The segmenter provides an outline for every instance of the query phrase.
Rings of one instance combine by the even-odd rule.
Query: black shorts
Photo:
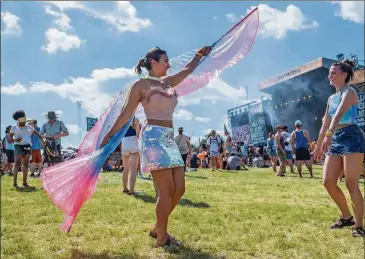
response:
[[[307,161],[311,159],[310,153],[308,149],[306,148],[299,148],[295,150],[295,154],[296,158],[295,156],[296,161]]]
[[[6,153],[7,158],[7,162],[10,163],[14,163],[14,150],[6,150],[5,155]]]
[[[30,144],[22,145],[15,144],[14,147],[14,153],[16,157],[18,156],[22,156],[22,157],[24,156],[31,155],[31,146]]]

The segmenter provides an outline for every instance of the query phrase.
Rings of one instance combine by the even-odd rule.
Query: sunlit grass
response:
[[[63,217],[59,210],[54,206],[40,187],[39,179],[32,179],[28,182],[37,188],[31,192],[21,192],[12,188],[12,179],[6,175],[1,178],[1,210],[2,216],[1,229],[2,233],[1,258],[122,258],[259,258],[323,258],[327,259],[364,258],[364,239],[351,237],[351,228],[329,231],[329,225],[338,217],[339,212],[321,184],[320,168],[315,170],[316,179],[309,179],[307,173],[302,180],[295,174],[289,174],[284,178],[277,177],[268,169],[250,169],[250,171],[230,172],[212,172],[205,170],[188,173],[186,177],[186,192],[180,204],[173,213],[169,222],[169,232],[184,243],[186,247],[178,249],[153,249],[154,241],[147,235],[154,223],[155,215],[155,205],[154,190],[151,181],[138,179],[136,190],[144,192],[135,198],[121,193],[121,173],[102,173],[95,193],[82,209],[70,233],[66,234],[59,231],[58,227],[62,223]],[[344,189],[344,183],[339,184]]]

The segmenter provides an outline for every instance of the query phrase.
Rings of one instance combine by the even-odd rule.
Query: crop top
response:
[[[347,124],[356,124],[357,110],[357,104],[355,104],[350,106],[348,110],[341,116],[339,123],[340,125]],[[341,102],[344,91],[346,87],[339,92],[335,94],[332,95],[329,100],[329,105],[328,112],[332,120]]]
[[[145,112],[147,120],[149,119],[158,120],[167,120],[172,121],[174,110],[178,103],[177,96],[175,89],[169,86],[164,87],[160,87],[152,86],[148,92],[142,97],[141,102]]]

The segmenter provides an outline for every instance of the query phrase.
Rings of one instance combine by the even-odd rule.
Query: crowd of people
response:
[[[135,194],[136,177],[138,173],[149,172],[152,176],[157,198],[156,211],[156,222],[149,234],[156,242],[157,247],[168,245],[182,246],[182,243],[167,232],[168,218],[185,192],[185,173],[188,169],[209,168],[213,171],[220,170],[248,170],[248,166],[261,167],[269,167],[281,177],[285,176],[287,165],[293,173],[295,164],[300,177],[303,177],[302,167],[305,163],[311,177],[313,177],[312,161],[324,161],[324,186],[341,211],[341,217],[330,226],[331,229],[354,225],[353,236],[365,236],[363,225],[363,200],[358,184],[364,158],[364,138],[354,118],[353,112],[357,104],[356,93],[346,86],[353,74],[351,66],[342,62],[331,65],[329,79],[338,91],[329,100],[321,131],[317,140],[312,142],[300,119],[294,122],[295,130],[290,134],[286,125],[277,125],[274,132],[270,133],[266,145],[254,146],[239,142],[234,142],[229,135],[225,140],[212,130],[205,142],[201,143],[198,152],[194,152],[188,136],[184,135],[182,126],[178,130],[178,134],[174,136],[172,116],[177,103],[177,95],[172,89],[196,68],[201,58],[210,53],[210,46],[201,49],[183,71],[172,76],[165,76],[169,65],[166,51],[156,48],[152,49],[137,63],[136,72],[141,75],[141,66],[149,70],[149,75],[135,82],[132,86],[125,106],[114,124],[101,141],[100,147],[103,148],[108,142],[127,122],[132,116],[138,104],[142,103],[147,119],[143,126],[135,117],[120,144],[109,157],[103,166],[104,170],[111,166],[110,161],[114,161],[116,169],[123,168],[122,192],[131,195]],[[14,181],[13,186],[17,187],[17,173],[21,166],[23,171],[23,186],[28,188],[27,177],[30,157],[31,176],[37,166],[39,174],[42,174],[42,166],[47,167],[59,162],[59,155],[61,151],[61,138],[68,135],[68,131],[63,122],[58,120],[54,111],[47,114],[48,121],[39,128],[36,120],[28,120],[24,111],[18,111],[13,114],[16,125],[7,128],[3,146],[5,161],[2,170],[9,174],[13,173]],[[354,208],[355,220],[348,209],[344,195],[337,185],[341,173],[345,175],[346,186],[350,193]],[[42,159],[40,152],[42,146],[44,150]],[[57,170],[52,170],[51,174],[57,174]]]

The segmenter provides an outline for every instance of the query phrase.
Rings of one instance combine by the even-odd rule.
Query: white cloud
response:
[[[228,13],[230,14],[225,14],[225,17],[231,22],[236,22],[240,19],[237,17],[238,16],[232,13]]]
[[[1,89],[2,94],[7,95],[13,95],[22,94],[27,92],[36,93],[54,92],[63,98],[71,100],[72,102],[81,101],[82,103],[82,107],[91,114],[95,116],[99,116],[109,104],[112,98],[111,94],[105,93],[103,91],[103,82],[104,82],[110,79],[119,79],[132,77],[135,75],[129,72],[134,69],[126,69],[122,67],[121,68],[111,69],[99,69],[92,71],[91,76],[89,77],[83,77],[71,78],[60,84],[54,84],[46,82],[32,82],[27,88],[18,82],[14,85],[6,86],[2,86]],[[57,111],[62,114],[62,111]]]
[[[77,1],[47,1],[45,5],[50,5],[55,7],[59,9],[62,13],[68,10],[73,9],[77,9],[88,15],[104,22],[110,25],[115,27],[119,32],[139,32],[140,29],[148,27],[152,25],[151,21],[148,19],[142,19],[137,17],[137,10],[131,3],[127,1],[123,1],[111,2],[111,4],[115,6],[108,11],[101,11],[101,8],[93,7],[93,3],[75,2]]]
[[[50,6],[45,6],[45,11],[46,13],[55,17],[54,22],[56,25],[60,27],[60,29],[65,30],[71,29],[73,27],[70,25],[71,19],[67,15],[62,12],[58,12],[53,10]]]
[[[209,122],[210,120],[210,118],[206,117],[196,117],[195,120],[201,122]]]
[[[287,7],[285,11],[273,8],[265,4],[261,4],[258,6],[260,13],[260,26],[259,33],[262,37],[267,38],[274,38],[278,40],[282,39],[286,36],[288,32],[293,31],[299,31],[318,27],[318,22],[311,20],[305,16],[299,8],[291,4]],[[256,7],[250,7],[252,8],[246,12],[249,12]]]
[[[364,2],[362,1],[332,1],[331,3],[338,6],[338,7],[335,14],[337,16],[342,17],[342,19],[351,21],[357,23],[364,23]]]
[[[77,134],[83,130],[77,125],[75,124],[67,124],[65,125],[69,131],[70,134]]]
[[[237,105],[242,104],[246,97],[246,89],[241,86],[238,88],[231,86],[224,81],[219,77],[212,81],[205,87],[193,93],[179,98],[179,106],[187,106],[200,104],[205,100],[211,101],[213,103],[218,102],[224,102],[229,103],[233,105]]]
[[[45,33],[46,38],[48,42],[46,46],[42,46],[41,49],[49,54],[55,54],[59,51],[58,50],[66,52],[74,48],[78,48],[82,45],[81,44],[86,42],[85,40],[81,40],[75,35],[70,35],[55,28],[49,28]]]
[[[20,18],[17,16],[7,11],[5,12],[1,12],[1,21],[2,27],[4,27],[5,28],[1,30],[1,34],[4,35],[18,35],[22,33],[21,27],[19,25]]]
[[[215,130],[217,134],[219,134],[221,137],[224,136],[224,131],[222,130],[218,130],[210,128],[205,130],[204,131],[205,136],[206,135],[210,134],[212,130]]]
[[[216,16],[214,16],[213,19],[216,20],[219,18]]]
[[[181,120],[192,120],[193,118],[193,114],[189,111],[182,109],[176,109],[173,115],[174,117],[174,119]]]
[[[100,81],[104,81],[106,80],[122,78],[129,77],[133,77],[135,76],[135,72],[134,69],[130,69],[122,67],[121,68],[111,69],[109,68],[97,69],[93,71],[91,76],[95,79]]]
[[[7,86],[1,86],[1,94],[8,95],[17,95],[22,94],[27,92],[27,90],[23,85],[18,82],[16,84]]]

